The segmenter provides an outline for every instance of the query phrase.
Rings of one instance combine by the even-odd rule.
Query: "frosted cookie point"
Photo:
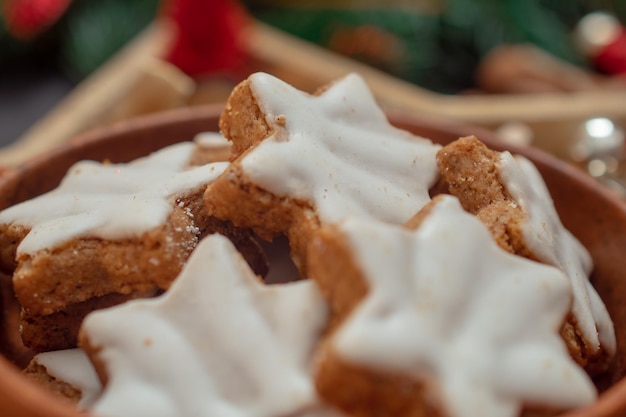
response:
[[[76,404],[78,409],[85,410],[91,405],[100,394],[102,387],[95,370],[84,352],[78,349],[63,350],[46,352],[35,355],[24,372],[27,377]]]

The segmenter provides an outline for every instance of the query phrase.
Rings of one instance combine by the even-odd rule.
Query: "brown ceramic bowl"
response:
[[[597,402],[589,407],[568,413],[566,417],[616,417],[626,415],[626,333],[626,266],[622,260],[626,249],[626,203],[580,171],[555,158],[534,149],[510,149],[516,153],[521,153],[533,160],[543,174],[564,224],[579,238],[592,254],[595,264],[592,280],[613,318],[616,325],[618,348],[617,361],[609,374],[596,381],[601,393]],[[174,142],[192,139],[197,132],[216,130],[221,106],[213,106],[180,110],[144,117],[91,132],[73,140],[70,144],[29,162],[0,179],[0,209],[40,194],[55,187],[71,164],[82,159],[110,160],[116,162],[128,161]],[[8,417],[77,417],[81,415],[22,376],[19,369],[28,359],[28,354],[17,344],[16,307],[11,294],[4,288],[2,311],[3,326],[0,335],[0,416]],[[392,121],[398,126],[443,144],[469,134],[475,134],[494,148],[501,148],[490,133],[478,129],[404,117],[391,117]]]

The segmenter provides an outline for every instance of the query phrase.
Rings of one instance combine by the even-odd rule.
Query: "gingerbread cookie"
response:
[[[205,415],[210,416],[273,416],[338,415],[318,400],[310,373],[310,360],[315,346],[325,327],[327,314],[326,305],[313,281],[302,281],[281,285],[268,286],[254,275],[230,241],[219,235],[212,235],[203,240],[196,249],[178,278],[164,295],[156,299],[140,300],[90,314],[84,321],[81,336],[81,344],[90,355],[105,383],[104,391],[91,410],[95,415],[118,416],[148,415],[173,416]],[[141,393],[142,401],[137,401],[137,394]]]
[[[558,332],[570,306],[570,289],[567,278],[556,268],[510,254],[498,247],[483,224],[462,209],[456,198],[446,195],[435,198],[416,230],[377,222],[367,222],[351,219],[337,226],[320,229],[310,248],[311,272],[339,317],[319,361],[317,384],[321,397],[352,415],[367,416],[381,415],[410,416],[434,415],[451,417],[480,416],[516,417],[526,407],[561,410],[592,403],[596,396],[595,388],[587,375],[569,356]],[[361,297],[344,300],[337,283],[347,279],[353,281],[342,285],[360,288]]]
[[[233,239],[260,273],[267,268],[260,250],[249,234],[207,214],[201,199],[206,186],[225,170],[228,162],[220,162],[193,167],[188,164],[196,146],[189,142],[174,145],[127,164],[114,164],[85,161],[75,164],[55,190],[0,212],[0,246],[13,248],[1,261],[6,270],[14,267],[13,284],[16,296],[22,307],[25,327],[33,329],[24,333],[24,343],[38,350],[58,349],[72,347],[80,320],[89,309],[110,305],[113,298],[117,302],[161,291],[168,288],[200,238],[214,232],[224,233]],[[29,338],[39,333],[42,337]]]
[[[430,199],[428,191],[438,178],[434,157],[440,146],[391,125],[361,78],[352,74],[327,87],[317,95],[309,95],[267,74],[257,72],[235,88],[220,119],[220,127],[224,136],[233,142],[231,164],[221,176],[209,186],[205,195],[205,202],[211,214],[240,226],[253,228],[258,234],[269,239],[278,234],[287,234],[295,262],[306,276],[306,246],[312,232],[322,224],[334,223],[348,216],[402,224]]]
[[[457,196],[468,211],[477,215],[489,228],[500,245],[510,252],[560,268],[569,279],[573,294],[573,303],[570,315],[562,330],[563,336],[573,357],[583,366],[593,373],[604,372],[616,350],[615,335],[611,319],[602,301],[589,281],[589,275],[592,269],[592,260],[587,250],[562,224],[545,183],[534,165],[524,157],[515,157],[508,152],[497,152],[489,149],[475,137],[466,137],[452,143],[441,150],[437,157],[443,179],[447,182],[451,193]]]

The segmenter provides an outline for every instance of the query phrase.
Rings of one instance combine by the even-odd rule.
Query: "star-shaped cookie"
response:
[[[582,365],[592,372],[600,372],[606,369],[616,349],[615,334],[612,321],[602,301],[590,282],[589,275],[593,267],[591,256],[585,247],[562,224],[549,191],[540,173],[531,161],[519,155],[515,156],[508,152],[497,152],[488,148],[475,137],[464,137],[442,148],[437,157],[443,178],[449,185],[451,193],[458,197],[465,208],[479,217],[488,227],[500,245],[510,252],[560,268],[569,279],[574,297],[570,316],[561,331],[572,356]]]
[[[80,161],[72,167],[57,188],[50,192],[0,212],[0,224],[18,224],[29,230],[17,247],[17,256],[34,253],[40,250],[52,248],[77,237],[97,237],[105,239],[120,239],[142,233],[164,223],[172,209],[170,196],[188,193],[207,185],[223,172],[228,163],[223,162],[190,168],[188,164],[194,148],[193,143],[181,143],[161,150],[127,164],[111,164],[92,161]]]
[[[362,78],[353,73],[330,85],[315,95],[307,94],[268,74],[256,73],[235,88],[221,117],[220,127],[224,135],[233,142],[232,165],[206,190],[205,201],[210,212],[220,218],[231,220],[234,224],[254,228],[260,235],[270,238],[277,234],[286,233],[290,239],[292,250],[297,264],[305,264],[305,247],[311,232],[321,224],[333,223],[349,216],[401,224],[430,200],[428,191],[438,178],[435,155],[440,146],[391,125]]]
[[[229,241],[220,235],[211,235],[200,243],[172,287],[160,298],[133,302],[91,314],[84,321],[81,340],[107,380],[103,395],[94,405],[93,414],[106,417],[147,415],[156,416],[242,416],[253,417],[299,416],[316,410],[334,413],[321,405],[316,395],[309,369],[312,352],[326,324],[327,307],[313,281],[301,281],[282,285],[268,286],[255,276]]]
[[[127,163],[101,163],[94,161],[81,161],[72,166],[56,189],[0,212],[0,267],[14,269],[12,281],[16,296],[22,308],[22,337],[25,344],[38,351],[55,350],[74,347],[80,321],[88,311],[113,305],[132,298],[151,296],[169,287],[200,238],[209,233],[218,232],[229,236],[260,273],[264,265],[262,253],[248,231],[234,228],[231,224],[208,215],[202,197],[206,186],[223,172],[228,162],[218,162],[195,166],[190,165],[190,160],[196,153],[197,145],[191,142],[183,142],[162,149],[152,154]]]
[[[602,347],[610,357],[616,352],[616,341],[613,323],[604,304],[596,291],[590,283],[589,276],[593,268],[593,262],[589,253],[576,237],[563,226],[546,185],[536,167],[527,159],[521,156],[515,157],[508,152],[501,155],[500,175],[507,190],[524,211],[527,218],[522,227],[523,237],[526,244],[538,260],[561,269],[569,279],[574,297],[571,310],[576,320],[577,326],[590,350],[595,352]]]
[[[441,415],[453,417],[484,416],[515,417],[524,406],[533,405],[559,410],[588,404],[595,399],[595,388],[583,370],[571,359],[558,332],[570,305],[571,293],[566,277],[557,269],[509,253],[498,247],[485,227],[479,220],[464,211],[456,198],[442,194],[425,208],[427,212],[415,231],[384,223],[349,220],[334,228],[322,229],[312,245],[311,261],[316,264],[329,254],[342,253],[343,264],[311,271],[334,306],[341,305],[332,297],[342,297],[336,282],[349,277],[365,289],[360,300],[353,300],[328,342],[327,354],[322,361],[318,377],[318,388],[326,400],[350,412],[360,400],[374,410],[378,405],[369,404],[377,389],[401,381],[395,392],[412,389],[414,394],[392,399],[388,396],[380,399],[398,407],[392,415],[417,415],[411,406],[396,406],[399,399],[413,401],[420,396],[424,399],[420,405],[428,404],[436,408]],[[367,379],[349,394],[336,392],[324,382],[332,380],[335,387],[360,369]],[[409,384],[406,378],[413,380],[416,385]]]

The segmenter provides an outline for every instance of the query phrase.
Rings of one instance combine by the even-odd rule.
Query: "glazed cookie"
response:
[[[475,137],[465,137],[447,146],[438,153],[437,160],[443,178],[452,194],[458,197],[466,210],[477,215],[488,227],[499,245],[510,252],[560,268],[569,279],[573,294],[573,306],[561,333],[573,358],[593,374],[605,371],[616,350],[616,342],[612,321],[601,299],[589,281],[589,275],[592,269],[592,260],[587,250],[562,224],[545,183],[534,165],[528,160],[520,156],[514,157],[508,152],[497,152],[489,149]]]
[[[206,186],[225,170],[228,162],[220,162],[191,167],[188,163],[195,149],[194,143],[188,142],[174,145],[127,164],[116,164],[81,161],[71,168],[57,189],[0,212],[0,247],[12,247],[1,262],[5,270],[15,268],[12,279],[16,296],[22,308],[24,331],[22,335],[25,344],[39,351],[72,347],[80,321],[86,312],[140,296],[152,295],[168,288],[199,240],[211,232],[223,233],[231,238],[259,273],[265,273],[267,266],[260,250],[248,231],[238,229],[207,214],[202,199]]]
[[[267,74],[257,72],[235,88],[220,119],[220,127],[224,136],[233,142],[231,165],[206,191],[205,202],[210,213],[221,219],[232,221],[237,226],[253,228],[260,236],[270,239],[278,234],[287,234],[294,259],[302,274],[306,275],[306,246],[312,232],[322,224],[334,223],[348,216],[402,224],[430,199],[428,191],[438,178],[434,155],[441,146],[390,125],[361,77],[352,74],[327,87],[317,95],[309,95]]]
[[[266,285],[253,273],[228,239],[219,235],[212,235],[201,241],[180,275],[165,294],[155,299],[136,301],[92,313],[84,320],[81,332],[81,345],[90,356],[105,384],[103,393],[90,410],[95,416],[126,417],[153,415],[166,416],[228,416],[269,417],[340,416],[317,398],[310,372],[310,362],[313,351],[326,325],[327,307],[314,282],[306,280],[280,285]]]
[[[455,197],[444,195],[437,197],[424,209],[428,211],[415,224],[416,230],[378,222],[350,219],[336,226],[327,226],[317,232],[310,247],[311,276],[318,282],[337,319],[318,360],[316,384],[323,399],[353,416],[389,416],[516,417],[523,410],[563,410],[591,404],[596,397],[595,388],[587,375],[569,356],[558,331],[570,306],[570,291],[567,279],[559,269],[508,253],[496,245],[485,226],[474,216],[464,211]],[[347,287],[358,288],[359,296],[345,297]]]
[[[40,353],[33,358],[24,372],[26,376],[56,395],[74,405],[81,410],[88,408],[99,395],[101,391],[101,385],[97,375],[86,354],[79,349],[64,350]]]

